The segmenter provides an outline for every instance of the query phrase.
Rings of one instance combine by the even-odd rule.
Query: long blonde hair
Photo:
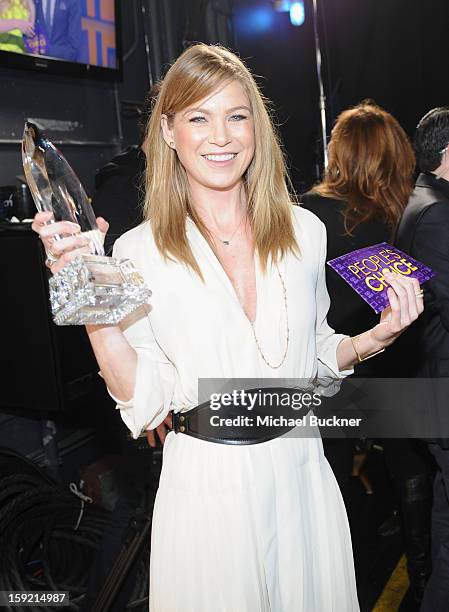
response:
[[[164,113],[171,122],[174,115],[209,95],[225,83],[235,79],[242,85],[251,103],[255,129],[255,154],[243,178],[246,191],[249,221],[251,225],[255,245],[264,271],[270,255],[274,263],[290,252],[299,253],[292,222],[291,199],[287,185],[288,180],[283,154],[263,97],[249,71],[236,55],[219,46],[198,44],[185,50],[171,67],[162,82],[149,119],[144,147],[147,158],[146,191],[144,210],[144,219],[150,221],[157,247],[164,257],[184,263],[190,267],[202,278],[201,271],[188,243],[185,227],[186,216],[190,215],[205,238],[211,243],[208,231],[197,214],[193,205],[186,173],[176,154],[164,141],[161,128],[161,117]]]

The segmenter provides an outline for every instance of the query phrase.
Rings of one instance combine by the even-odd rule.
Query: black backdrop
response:
[[[323,75],[327,98],[329,128],[339,111],[370,97],[395,116],[411,136],[420,117],[433,106],[449,104],[449,47],[447,41],[449,26],[449,2],[445,0],[318,0],[319,22],[324,64]],[[288,14],[274,14],[270,0],[235,0],[236,26],[236,48],[256,73],[264,76],[260,81],[267,96],[273,100],[290,164],[292,176],[297,190],[302,191],[314,182],[317,172],[317,139],[319,135],[318,96],[314,50],[311,0],[305,0],[306,19],[304,25],[298,28],[291,25]]]

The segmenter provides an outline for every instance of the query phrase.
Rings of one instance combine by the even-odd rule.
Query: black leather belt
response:
[[[232,405],[223,407],[216,411],[212,410],[209,402],[205,402],[188,411],[173,413],[173,430],[176,434],[180,433],[206,441],[223,444],[238,445],[246,445],[266,442],[282,435],[295,428],[297,424],[292,421],[303,417],[309,410],[301,411],[301,413],[283,410],[279,411],[259,406],[254,411],[242,410],[241,406]]]

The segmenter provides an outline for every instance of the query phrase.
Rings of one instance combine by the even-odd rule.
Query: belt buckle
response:
[[[185,415],[181,412],[173,412],[172,421],[173,426],[173,430],[176,434],[179,433],[185,433],[186,431],[186,419]]]

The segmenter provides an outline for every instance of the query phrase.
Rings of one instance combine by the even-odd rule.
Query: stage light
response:
[[[236,23],[240,32],[250,36],[262,34],[270,29],[273,23],[274,14],[270,7],[259,6],[259,7],[245,8],[241,10],[237,10],[235,16]]]
[[[290,20],[293,26],[302,26],[305,20],[305,16],[304,1],[302,0],[300,1],[296,1],[291,3],[290,10]]]

